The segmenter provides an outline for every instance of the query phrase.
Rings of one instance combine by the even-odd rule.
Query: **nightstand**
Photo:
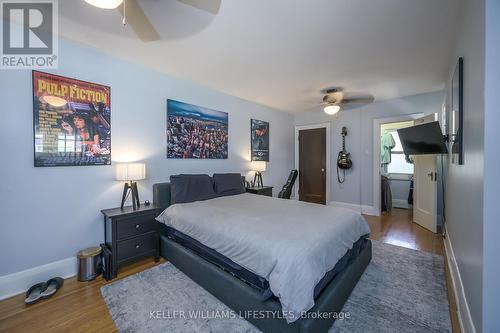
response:
[[[104,218],[105,243],[110,250],[112,258],[111,263],[111,270],[113,278],[117,276],[118,268],[123,265],[134,261],[142,257],[153,256],[156,262],[159,261],[159,226],[155,218],[159,213],[159,208],[152,204],[148,205],[142,205],[138,208],[134,210],[132,206],[126,207],[101,210]]]
[[[248,187],[246,188],[246,192],[260,195],[268,196],[272,196],[272,191],[273,187],[271,186],[265,186],[261,187]]]

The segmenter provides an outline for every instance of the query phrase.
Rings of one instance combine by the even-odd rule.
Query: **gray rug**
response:
[[[444,261],[442,256],[373,241],[373,259],[343,308],[345,318],[335,322],[329,332],[451,332],[451,326],[444,271]],[[255,327],[245,320],[238,317],[227,307],[168,262],[147,270],[104,286],[100,289],[119,332],[260,332]]]

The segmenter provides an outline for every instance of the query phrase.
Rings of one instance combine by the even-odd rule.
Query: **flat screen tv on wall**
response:
[[[432,122],[396,130],[397,131],[405,154],[410,155],[437,154],[447,154],[448,152],[442,132],[438,122]]]

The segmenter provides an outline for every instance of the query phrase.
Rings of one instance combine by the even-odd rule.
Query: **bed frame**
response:
[[[162,234],[160,238],[160,251],[161,255],[189,277],[224,303],[230,308],[238,313],[244,314],[250,311],[269,311],[274,314],[281,313],[281,304],[273,298],[263,301],[261,293],[254,288],[215,265],[202,258],[192,251],[176,243]],[[339,313],[372,258],[371,241],[366,239],[367,243],[357,258],[342,271],[328,284],[315,301],[315,306],[307,313],[312,315],[308,318],[302,318],[288,325],[284,318],[264,318],[246,317],[248,321],[264,332],[303,333],[310,333],[327,332],[336,319],[332,317],[318,319],[313,313]],[[155,205],[163,209],[167,208],[170,204],[170,183],[159,183],[153,185],[153,196]]]

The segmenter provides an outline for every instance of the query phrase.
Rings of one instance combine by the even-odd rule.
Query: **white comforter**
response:
[[[292,322],[299,318],[301,314],[314,306],[314,288],[322,278],[353,245],[362,236],[370,233],[369,226],[361,215],[350,210],[341,208],[308,203],[292,200],[286,200],[245,193],[243,194],[184,204],[175,204],[167,208],[157,219],[204,244],[256,274],[268,280],[272,291],[279,299],[287,322]]]

